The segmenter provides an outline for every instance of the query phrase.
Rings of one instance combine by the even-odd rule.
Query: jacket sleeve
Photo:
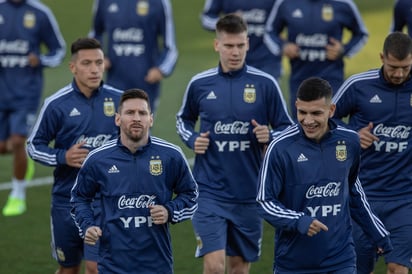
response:
[[[190,81],[183,97],[182,105],[176,117],[176,126],[178,134],[182,140],[189,148],[194,149],[194,145],[195,139],[200,135],[195,131],[195,127],[198,117],[199,113],[198,108],[193,97],[195,87],[193,81],[194,80]]]
[[[350,209],[352,218],[373,241],[378,247],[383,249],[384,253],[388,252],[393,249],[389,237],[389,233],[386,229],[383,224],[371,209],[366,196],[364,192],[360,181],[358,177],[360,157],[360,146],[359,144],[358,152],[359,158],[355,160],[350,172],[349,176],[350,196]]]
[[[61,64],[65,56],[66,48],[65,41],[60,31],[59,26],[53,14],[49,8],[44,8],[45,15],[42,19],[41,39],[44,43],[47,49],[47,54],[40,54],[40,61],[43,66],[50,67],[55,67]]]
[[[345,26],[351,33],[351,37],[349,41],[344,46],[344,51],[343,55],[350,57],[354,55],[361,50],[366,43],[368,39],[368,32],[366,27],[363,21],[360,13],[356,5],[352,1],[348,2],[348,9],[346,13],[347,14],[346,19],[349,23]]]
[[[285,176],[284,171],[287,170],[283,166],[282,161],[276,150],[276,138],[269,146],[260,171],[258,179],[258,193],[257,195],[258,209],[260,216],[274,227],[290,231],[298,232],[302,234],[306,234],[313,218],[304,214],[303,212],[299,212],[286,208],[279,200],[279,196],[282,191]]]
[[[270,13],[265,26],[265,32],[263,38],[263,40],[267,47],[274,55],[278,56],[282,55],[283,46],[285,42],[280,36],[283,30],[286,26],[286,22],[284,20],[281,10],[281,4],[284,1],[276,1]]]
[[[223,9],[222,7],[223,1],[221,0],[206,0],[204,6],[203,11],[200,18],[201,22],[203,28],[210,31],[214,31],[216,26],[216,24]]]
[[[103,0],[95,0],[93,4],[92,13],[92,28],[89,33],[88,36],[94,38],[98,40],[102,43],[103,39],[103,35],[105,31],[104,17],[104,13],[102,9],[103,5]]]
[[[34,127],[32,132],[28,139],[26,148],[29,156],[34,160],[48,166],[56,166],[59,164],[65,164],[66,162],[65,158],[66,150],[51,147],[50,143],[55,140],[58,130],[62,121],[59,115],[53,109],[49,100],[47,98],[44,104],[41,109]]]
[[[162,0],[163,13],[162,16],[159,16],[159,31],[158,35],[162,38],[162,44],[159,50],[160,54],[157,62],[157,66],[160,70],[164,76],[169,76],[173,71],[175,67],[177,61],[178,55],[178,51],[176,45],[175,33],[175,29],[172,8],[171,4],[169,0]]]
[[[345,81],[334,95],[332,101],[336,106],[335,112],[333,118],[337,123],[350,128],[350,126],[342,121],[343,118],[351,115],[351,114],[356,112],[355,106],[357,105],[355,101],[356,100],[355,95],[355,86],[352,81],[354,80],[352,76]],[[351,128],[352,130],[356,130],[355,128]]]
[[[98,185],[93,178],[94,178],[91,168],[91,164],[86,160],[79,172],[74,185],[71,191],[71,198],[70,202],[72,207],[71,211],[71,215],[74,220],[76,225],[79,229],[79,235],[83,238],[86,231],[88,227],[96,225],[93,212],[92,203],[95,196],[99,189]]]
[[[406,20],[407,16],[409,16],[411,6],[409,6],[409,8],[407,3],[410,1],[404,1],[396,0],[393,11],[392,23],[391,25],[390,32],[401,31],[402,31],[406,24]],[[408,15],[405,15],[406,11]]]
[[[175,173],[175,178],[174,191],[175,195],[174,199],[166,203],[165,206],[169,213],[169,222],[173,223],[177,223],[191,218],[197,209],[198,205],[197,206],[198,189],[197,184],[192,174],[188,163],[182,151],[178,148],[178,153],[176,158],[174,162],[173,170]]]
[[[271,100],[272,104],[271,104],[269,116],[270,116],[271,134],[271,141],[283,130],[294,123],[291,117],[289,116],[287,108],[286,103],[282,94],[282,92],[276,80],[272,78],[273,84],[271,95]]]

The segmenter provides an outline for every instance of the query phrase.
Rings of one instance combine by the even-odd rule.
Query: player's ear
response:
[[[336,109],[336,105],[334,104],[330,104],[329,117],[330,118],[332,118],[334,115]]]
[[[116,126],[120,126],[120,115],[121,114],[117,113],[115,115],[115,122]]]

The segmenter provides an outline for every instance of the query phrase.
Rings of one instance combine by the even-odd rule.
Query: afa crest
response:
[[[64,262],[65,260],[65,255],[62,249],[61,248],[57,248],[56,250],[56,254],[58,258],[59,261]]]
[[[197,249],[201,249],[203,248],[203,244],[201,239],[199,235],[196,234],[196,237]]]
[[[331,5],[325,4],[322,8],[322,18],[323,20],[329,22],[327,21],[332,21],[334,17],[334,14],[333,9]]]
[[[256,100],[256,91],[254,85],[249,85],[247,84],[244,89],[243,97],[244,101],[244,102],[249,103],[254,103]]]
[[[149,4],[147,0],[139,0],[136,5],[136,13],[141,16],[146,16],[148,14],[149,10]]]
[[[344,141],[339,141],[336,147],[336,159],[339,161],[345,161],[347,158],[347,149]]]
[[[113,101],[112,98],[105,98],[104,107],[103,105],[104,110],[104,114],[109,117],[114,116],[115,114],[115,106]]]
[[[154,157],[153,155],[152,158],[150,161],[150,172],[153,176],[157,176],[161,175],[163,171],[162,162],[159,156]]]
[[[34,27],[36,23],[36,18],[33,12],[27,12],[24,16],[23,20],[23,24],[25,28],[30,29]]]

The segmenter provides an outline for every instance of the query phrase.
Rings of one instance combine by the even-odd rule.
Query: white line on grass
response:
[[[28,182],[26,187],[32,187],[37,186],[48,185],[53,183],[53,177],[51,176],[47,177],[38,178],[34,179]],[[10,182],[6,182],[4,183],[0,183],[0,191],[5,190],[10,190],[12,187],[12,183]]]

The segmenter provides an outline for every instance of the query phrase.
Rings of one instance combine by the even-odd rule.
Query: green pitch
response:
[[[203,4],[203,0],[188,1],[184,0],[172,0],[176,26],[176,31],[179,53],[179,60],[174,74],[163,82],[161,102],[159,110],[155,118],[153,134],[182,146],[189,159],[193,156],[192,152],[186,149],[175,132],[175,115],[180,106],[185,88],[193,74],[217,65],[217,55],[213,49],[213,33],[207,32],[201,28],[199,18]],[[0,215],[0,273],[7,274],[41,274],[54,273],[57,265],[50,255],[50,232],[49,223],[50,185],[28,188],[27,195],[28,210],[23,216],[5,218]],[[380,66],[379,52],[381,51],[383,41],[389,30],[393,1],[356,0],[368,28],[370,35],[369,41],[363,50],[353,58],[347,61],[346,74],[349,75],[372,68]],[[87,35],[91,21],[92,0],[43,0],[54,12],[68,46],[78,37]],[[202,261],[193,257],[196,243],[190,222],[172,226],[172,232],[176,274],[187,274],[202,273]],[[272,273],[273,247],[273,229],[266,224],[262,247],[262,256],[260,261],[252,265],[251,274],[267,274]],[[60,67],[53,69],[46,69],[45,96],[54,92],[72,80],[66,57],[65,61]],[[11,156],[0,156],[0,188],[6,186],[2,183],[11,181]],[[52,169],[36,164],[35,178],[51,177]],[[9,190],[0,190],[0,207],[4,206]],[[286,90],[285,80],[288,73],[288,67],[285,59],[285,78],[281,80],[281,86]],[[381,261],[374,274],[382,274],[386,272]]]

